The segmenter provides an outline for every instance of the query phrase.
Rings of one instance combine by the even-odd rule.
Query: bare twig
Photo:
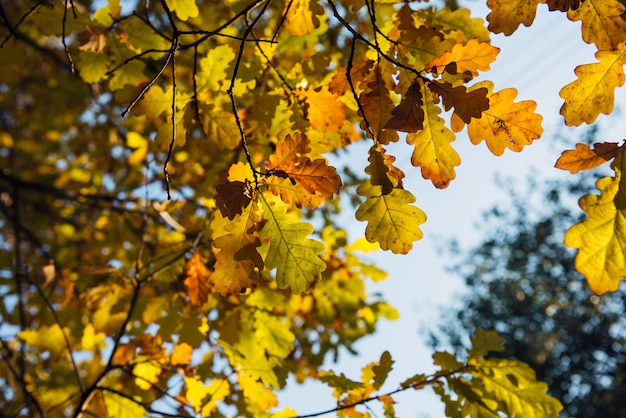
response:
[[[63,336],[64,342],[68,351],[74,374],[76,380],[80,389],[81,393],[85,391],[85,388],[81,378],[80,377],[79,372],[73,353],[72,347],[68,336],[64,329],[63,325],[56,311],[41,287],[26,274],[26,279],[35,287],[38,293],[44,302],[46,306],[52,315],[56,323],[59,327]]]
[[[12,36],[17,39],[16,31],[23,21],[41,5],[45,0],[39,0],[36,4],[31,7],[28,11],[23,14],[19,20],[15,25],[16,26],[11,26],[8,17],[5,12],[1,4],[0,5],[0,15],[5,23],[6,26],[9,32],[4,39],[0,45],[0,48],[4,47],[6,43]]]
[[[361,405],[365,405],[370,402],[389,396],[411,389],[419,390],[427,386],[440,384],[440,379],[452,376],[456,374],[466,372],[468,366],[463,366],[458,369],[436,373],[426,380],[412,384],[413,385],[402,386],[394,390],[384,394],[365,398],[359,401],[343,405],[339,405],[335,408],[329,409],[315,413],[303,415],[299,415],[292,418],[309,418],[316,417],[343,410],[352,408]]]
[[[73,60],[66,42],[66,30],[67,18],[68,2],[71,6],[72,10],[74,19],[78,18],[77,17],[76,12],[74,5],[73,0],[65,0],[64,5],[64,12],[62,22],[62,44],[64,48],[66,55],[68,61],[70,65],[70,69],[73,74],[76,74]]]
[[[242,37],[233,72],[229,87],[227,91],[231,101],[232,111],[238,128],[240,133],[242,147],[246,156],[246,159],[253,173],[255,183],[255,187],[258,187],[258,175],[253,163],[251,155],[249,151],[244,129],[238,112],[236,101],[234,94],[234,88],[240,64],[242,59],[245,46],[245,41],[267,9],[271,1],[267,0],[253,21],[247,27]]]
[[[13,366],[10,360],[14,354],[5,340],[0,340],[2,347],[9,355],[4,355],[0,351],[0,355],[4,361],[6,366],[9,371],[13,376],[19,383],[24,394],[25,402],[30,405],[33,405],[39,414],[41,418],[43,418],[46,416],[44,411],[38,401],[30,391],[28,390],[27,385],[23,377]]]

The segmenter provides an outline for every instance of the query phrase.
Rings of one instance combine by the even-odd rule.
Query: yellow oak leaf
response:
[[[161,366],[158,362],[150,361],[148,362],[141,362],[134,365],[133,370],[133,374],[135,377],[135,384],[140,388],[144,390],[150,390],[153,384],[157,383],[162,370]]]
[[[199,254],[196,251],[186,265],[186,276],[183,283],[187,286],[187,292],[191,302],[193,305],[200,306],[207,302],[208,298],[212,291],[209,280],[211,274],[210,270],[206,267]]]
[[[180,20],[185,21],[191,18],[199,16],[199,10],[196,3],[196,0],[166,0],[166,3],[170,9],[175,12],[177,16]]]
[[[583,0],[577,9],[567,11],[568,18],[573,21],[582,21],[582,37],[585,42],[595,44],[599,51],[619,49],[617,48],[626,41],[626,23],[621,16],[626,9],[623,4],[616,0]]]
[[[423,234],[419,226],[426,221],[425,213],[411,203],[415,202],[415,197],[407,190],[395,188],[388,194],[384,195],[381,186],[375,186],[369,180],[357,187],[357,193],[367,198],[360,206],[356,213],[356,218],[360,221],[367,221],[365,236],[370,243],[378,242],[383,250],[390,250],[396,254],[405,254],[409,252],[414,242],[422,238]]]
[[[451,38],[459,42],[465,42],[476,37],[481,42],[488,41],[491,36],[490,32],[485,26],[484,19],[476,17],[472,19],[470,9],[462,7],[452,9],[447,6],[436,10],[435,8],[424,10],[424,25],[441,28],[441,31]]]
[[[623,44],[618,50],[610,51],[598,51],[595,55],[599,62],[577,66],[575,70],[578,79],[562,88],[559,94],[565,101],[559,112],[564,116],[566,125],[578,126],[583,123],[592,124],[600,113],[609,114],[613,111],[614,103],[614,88],[623,86],[625,78],[623,66],[626,62],[626,48]]]
[[[596,186],[601,195],[591,194],[585,195],[580,199],[579,204],[587,216],[585,220],[573,226],[566,232],[564,240],[566,246],[579,249],[575,259],[575,266],[578,271],[585,276],[592,291],[597,294],[617,290],[620,280],[626,276],[626,182],[623,176],[625,165],[624,155],[621,151],[612,164],[615,173],[615,177],[606,177],[596,181]]]
[[[319,129],[324,132],[335,132],[341,129],[345,116],[343,103],[339,101],[339,97],[328,90],[328,86],[323,86],[315,89],[311,88],[300,88],[293,90],[297,97],[306,104],[306,113],[311,125],[315,129]]]
[[[325,246],[322,242],[308,238],[313,231],[313,226],[308,223],[300,222],[297,214],[292,211],[287,212],[287,208],[283,202],[272,196],[261,193],[260,195],[263,202],[263,213],[266,223],[261,231],[263,238],[269,239],[269,247],[265,259],[265,265],[268,270],[276,269],[276,279],[278,287],[282,289],[290,287],[292,292],[297,294],[309,291],[321,276],[321,272],[327,267],[318,255],[324,250]]]
[[[582,170],[587,170],[592,169],[616,157],[619,152],[623,152],[624,145],[621,146],[617,143],[606,142],[604,143],[595,143],[593,149],[588,145],[578,143],[575,150],[568,150],[564,151],[557,161],[554,167],[570,171],[573,175]]]
[[[62,329],[57,323],[50,326],[43,325],[38,329],[26,329],[19,332],[19,338],[31,347],[37,348],[41,351],[49,351],[52,357],[55,358],[61,354],[62,352],[67,350],[64,334],[68,335],[68,329]]]
[[[124,396],[120,396],[115,393],[107,391],[102,391],[101,394],[104,400],[104,405],[106,409],[106,417],[125,418],[129,418],[146,417],[146,410],[141,404],[141,397],[135,395],[135,396],[130,399]]]
[[[488,29],[494,33],[503,33],[508,36],[512,34],[522,23],[525,26],[530,26],[534,20],[536,14],[537,6],[543,0],[488,0],[487,5],[492,11],[486,16],[489,22]]]
[[[410,86],[398,106],[392,112],[392,117],[384,124],[384,129],[391,129],[408,133],[415,132],[423,129],[424,113],[422,106],[422,93],[419,81],[414,81]]]
[[[213,288],[225,296],[246,292],[246,289],[256,287],[259,273],[263,268],[263,261],[257,250],[261,243],[255,226],[261,221],[261,215],[257,204],[253,201],[240,215],[235,216],[232,221],[216,213],[210,227],[213,231],[213,246],[218,250],[215,254],[216,262],[210,278]]]
[[[194,377],[183,376],[186,388],[185,397],[191,404],[195,412],[200,413],[202,417],[210,417],[217,410],[217,403],[225,399],[231,392],[230,384],[228,380],[224,379],[217,379],[211,380],[210,385],[205,385],[198,377]]]
[[[391,74],[387,74],[382,71],[378,64],[374,69],[368,82],[366,88],[359,97],[362,111],[359,109],[359,115],[365,118],[360,124],[361,129],[363,129],[370,138],[373,134],[377,140],[383,144],[397,141],[399,137],[396,131],[382,129],[389,120],[394,109],[394,105],[390,95],[390,90],[388,86],[393,85],[391,78]]]
[[[446,66],[452,63],[456,64],[456,71],[461,73],[468,72],[474,77],[478,76],[478,70],[485,71],[489,70],[491,63],[495,61],[496,57],[500,50],[499,48],[492,46],[490,42],[481,42],[477,39],[472,39],[466,43],[459,42],[449,51],[444,52],[440,57],[434,59],[425,66],[425,71],[435,72],[439,74],[443,73]]]
[[[319,6],[316,1],[312,2],[309,0],[285,0],[285,8],[283,13],[285,17],[285,26],[291,34],[297,36],[309,34],[314,28],[319,27],[319,21],[316,15],[311,8],[317,6],[315,11],[318,11]]]
[[[425,103],[423,107],[425,116],[423,129],[417,132],[408,134],[406,138],[407,143],[414,146],[411,160],[412,166],[421,167],[422,177],[432,181],[436,188],[446,188],[456,176],[454,167],[460,165],[461,161],[460,157],[451,145],[456,138],[455,134],[444,125],[445,121],[438,116],[441,112],[440,107],[436,104],[432,93],[428,92],[422,83],[422,90]]]
[[[212,48],[205,57],[199,60],[198,70],[196,77],[197,91],[201,92],[207,89],[214,91],[220,91],[225,83],[227,83],[230,76],[228,73],[231,72],[229,65],[235,58],[235,53],[231,47],[227,45],[219,45]]]
[[[255,378],[238,372],[238,381],[244,397],[249,404],[257,406],[260,410],[265,411],[277,407],[279,403],[276,395],[273,390],[264,386],[264,385]],[[276,415],[272,415],[273,418]]]
[[[468,126],[468,134],[472,143],[479,144],[483,139],[492,153],[497,156],[502,155],[507,148],[515,152],[521,151],[525,145],[531,144],[533,140],[540,138],[543,131],[541,124],[543,117],[534,112],[537,104],[533,101],[513,102],[518,92],[513,88],[508,88],[495,93],[489,97],[490,108],[483,112],[480,119],[472,119]]]

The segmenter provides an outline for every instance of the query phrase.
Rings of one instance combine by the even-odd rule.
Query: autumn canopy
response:
[[[44,0],[0,2],[0,226],[0,288],[5,302],[0,309],[0,409],[8,416],[82,417],[201,416],[297,417],[295,409],[278,403],[276,392],[289,381],[319,380],[332,387],[337,401],[326,409],[341,416],[364,417],[361,404],[377,402],[388,417],[394,417],[394,392],[433,387],[451,416],[556,417],[562,406],[524,363],[487,357],[489,352],[501,350],[502,339],[493,331],[478,330],[464,359],[445,353],[435,353],[436,374],[410,376],[393,392],[380,392],[394,363],[388,351],[364,368],[359,381],[323,368],[328,361],[399,314],[390,304],[366,292],[367,282],[385,280],[385,272],[359,258],[365,252],[380,249],[406,255],[423,235],[421,225],[428,220],[388,147],[400,141],[412,164],[436,188],[447,188],[462,161],[453,141],[468,139],[495,156],[523,150],[544,133],[535,102],[517,99],[518,91],[484,79],[500,50],[490,42],[490,33],[512,34],[520,25],[531,25],[540,1],[489,0],[487,22],[459,6],[437,7],[425,2],[384,0],[157,0],[135,1]],[[626,186],[622,179],[624,145],[607,142],[565,151],[556,166],[574,173],[609,162],[616,175],[598,181],[599,195],[584,196],[580,202],[588,217],[567,232],[564,244],[578,249],[576,265],[596,294],[616,290],[626,271]],[[596,62],[576,67],[577,80],[562,89],[564,123],[578,127],[614,110],[613,91],[624,84],[626,25],[621,16],[625,9],[617,0],[552,0],[546,6],[582,27],[582,41],[597,46]],[[359,141],[368,141],[369,154],[351,156],[368,162],[363,174],[331,165],[326,157]],[[362,225],[363,237],[349,237],[335,214],[350,210]]]

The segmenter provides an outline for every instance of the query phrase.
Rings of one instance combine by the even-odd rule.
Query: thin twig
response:
[[[10,360],[14,354],[5,340],[0,340],[0,343],[4,349],[8,352],[8,356],[2,355],[0,351],[0,355],[4,361],[7,368],[16,380],[20,383],[22,391],[24,394],[25,402],[30,405],[34,405],[41,418],[43,418],[46,416],[44,411],[38,401],[31,392],[27,389],[27,384],[23,378],[17,370],[13,366]]]
[[[68,351],[69,356],[72,364],[73,372],[81,392],[82,394],[85,390],[85,388],[81,378],[80,377],[79,372],[73,353],[72,347],[68,336],[65,331],[62,323],[56,311],[41,287],[26,274],[26,279],[34,286],[44,302],[46,306],[52,315],[56,323],[59,327],[63,336],[64,342]]]
[[[240,133],[242,147],[246,156],[246,159],[253,173],[255,187],[258,187],[258,175],[253,163],[251,155],[249,151],[244,129],[238,112],[236,101],[234,94],[234,88],[240,64],[242,59],[245,46],[245,39],[247,39],[256,24],[261,18],[271,2],[271,0],[267,0],[251,24],[248,25],[242,37],[233,72],[230,85],[227,91],[231,101],[232,111],[238,128]]]
[[[156,414],[167,417],[178,417],[176,418],[185,417],[190,417],[193,415],[187,415],[173,414],[162,411],[155,410],[151,408],[149,404],[136,399],[134,397],[112,388],[104,386],[99,387],[100,390],[113,393],[130,401],[144,408],[148,413]]]
[[[70,69],[73,74],[76,74],[73,60],[66,42],[66,29],[67,17],[68,3],[70,3],[72,8],[74,19],[78,18],[77,17],[76,12],[74,6],[73,0],[65,0],[64,7],[64,12],[62,22],[62,44],[64,48],[66,55],[68,61],[70,65]]]
[[[41,5],[45,0],[39,0],[36,4],[31,7],[28,11],[23,14],[17,23],[13,26],[10,25],[8,18],[0,3],[0,14],[9,32],[3,41],[0,45],[0,48],[4,47],[6,43],[12,36],[17,39],[16,31],[23,21]]]
[[[366,126],[367,131],[373,138],[374,142],[378,142],[376,134],[373,131],[361,102],[357,94],[352,78],[351,73],[353,65],[354,54],[356,47],[357,38],[353,36],[352,40],[351,49],[346,70],[346,78],[353,94],[353,97],[357,104],[358,109],[362,116]]]
[[[435,385],[439,384],[441,378],[446,378],[459,373],[463,373],[469,368],[465,365],[459,368],[442,373],[440,372],[435,374],[431,377],[429,379],[406,386],[402,386],[394,390],[384,394],[365,398],[359,401],[343,405],[339,405],[335,408],[329,409],[315,413],[303,415],[299,415],[292,418],[309,418],[316,417],[335,412],[356,407],[354,406],[364,405],[372,401],[379,400],[382,398],[396,394],[410,389],[414,389],[418,390],[430,385]]]

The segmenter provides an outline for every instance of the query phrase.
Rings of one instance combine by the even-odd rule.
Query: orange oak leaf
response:
[[[540,138],[543,131],[541,124],[543,117],[535,112],[536,103],[532,101],[513,102],[518,92],[513,88],[508,88],[495,93],[489,97],[490,107],[488,111],[483,112],[480,119],[473,119],[468,125],[468,134],[472,143],[477,144],[485,140],[490,151],[497,156],[502,155],[506,148],[516,152],[521,151],[525,145],[531,144],[533,140]]]
[[[293,91],[298,98],[306,104],[306,112],[309,122],[314,129],[319,129],[325,132],[335,132],[341,129],[345,117],[344,110],[344,104],[339,101],[339,97],[328,90],[328,86],[323,86],[315,89],[309,88],[298,88]]]
[[[441,56],[434,59],[425,66],[425,71],[434,72],[441,74],[448,65],[454,63],[455,67],[454,72],[469,72],[474,77],[478,76],[478,70],[485,71],[489,70],[491,63],[495,61],[497,55],[500,49],[491,45],[490,42],[480,42],[475,38],[465,43],[459,42],[449,51],[444,52]]]
[[[625,80],[624,67],[626,60],[626,48],[622,45],[617,51],[598,51],[595,55],[599,62],[577,66],[575,70],[578,79],[562,88],[559,94],[565,101],[559,112],[564,118],[567,125],[578,126],[583,123],[592,124],[600,113],[609,114],[613,111],[614,103],[614,89],[623,85]]]
[[[522,23],[525,26],[530,26],[534,20],[536,14],[537,6],[543,0],[488,0],[487,5],[492,11],[486,16],[489,22],[488,29],[494,33],[503,33],[508,36],[512,34]]]
[[[318,19],[311,9],[311,6],[316,6],[316,1],[311,4],[311,0],[285,0],[285,9],[283,13],[285,17],[285,26],[291,34],[296,36],[305,35],[311,32],[315,28],[319,26],[319,21]]]
[[[434,80],[428,83],[428,86],[431,91],[441,97],[445,110],[447,111],[454,107],[454,113],[462,119],[466,124],[471,122],[471,118],[480,118],[483,111],[489,110],[489,99],[487,98],[488,90],[485,88],[479,88],[468,92],[466,86],[454,86],[448,82],[441,82]]]
[[[216,204],[222,215],[231,219],[232,221],[237,214],[241,214],[243,209],[249,205],[252,199],[253,190],[250,182],[246,179],[244,182],[240,181],[228,182],[216,186],[217,193],[215,197]]]
[[[292,134],[288,135],[282,140],[277,142],[275,152],[269,158],[268,169],[281,169],[290,165],[292,162],[297,160],[311,152],[310,141],[307,135],[299,132],[295,132]]]
[[[366,58],[365,60],[354,62],[350,71],[350,77],[355,88],[358,89],[360,84],[365,81],[372,68],[374,61]],[[341,96],[351,89],[347,77],[347,67],[339,67],[337,73],[332,79],[329,84],[329,91],[334,94]]]
[[[208,301],[208,298],[212,291],[209,281],[211,274],[210,270],[206,267],[199,254],[200,253],[195,252],[187,264],[186,269],[186,275],[184,283],[187,287],[187,293],[192,304],[197,306],[201,306]]]
[[[422,108],[422,96],[420,84],[415,80],[408,89],[399,105],[392,111],[392,118],[384,125],[384,129],[391,129],[409,133],[416,132],[423,129],[424,112]]]
[[[626,23],[621,16],[626,9],[624,5],[617,0],[586,0],[581,3],[579,8],[575,10],[569,10],[567,13],[568,18],[573,21],[582,21],[582,37],[585,42],[595,44],[599,51],[612,50],[616,49],[626,41]]]
[[[359,99],[363,112],[359,111],[359,116],[365,117],[359,126],[371,137],[373,133],[378,141],[384,144],[397,141],[399,138],[396,131],[382,129],[389,120],[394,109],[394,105],[391,99],[388,85],[392,85],[391,75],[387,74],[388,81],[384,80],[385,75],[378,64],[373,71],[365,91],[360,95]],[[368,129],[368,123],[371,134]]]
[[[592,169],[616,157],[620,151],[625,147],[616,143],[608,142],[594,144],[593,149],[586,144],[582,144],[578,143],[575,150],[568,150],[564,151],[557,161],[554,167],[569,171],[573,174],[575,174],[582,170]]]
[[[326,198],[331,199],[334,194],[338,194],[342,184],[341,179],[336,173],[336,168],[328,166],[325,160],[321,159],[317,159],[312,161],[306,157],[299,162],[295,162],[282,170],[292,179],[303,186],[306,191],[312,194],[318,194]]]

